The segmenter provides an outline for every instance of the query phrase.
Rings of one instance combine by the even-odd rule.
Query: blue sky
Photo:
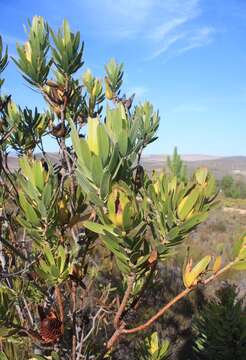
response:
[[[29,18],[35,15],[43,15],[52,27],[58,28],[64,18],[68,19],[72,28],[80,31],[85,43],[85,61],[84,70],[89,67],[96,76],[102,76],[103,65],[112,57],[125,64],[125,77],[124,88],[127,94],[137,93],[137,101],[150,100],[159,111],[161,116],[161,122],[158,141],[149,147],[146,153],[170,153],[177,144],[180,153],[186,154],[195,153],[217,155],[246,155],[246,0],[86,0],[44,0],[40,1],[20,0],[0,0],[0,11],[1,15],[0,32],[8,46],[10,54],[15,55],[15,43],[26,41],[23,26]],[[38,94],[27,88],[24,81],[12,63],[6,71],[5,90],[13,94],[14,100],[24,106],[43,106]]]

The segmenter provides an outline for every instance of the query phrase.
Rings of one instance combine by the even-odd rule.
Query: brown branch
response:
[[[0,153],[0,173],[1,175],[1,170],[2,170],[4,174],[12,186],[16,194],[18,195],[18,192],[16,187],[12,179],[11,178],[11,174],[8,174],[8,172],[3,163],[3,158],[1,150]],[[5,182],[5,186],[9,193],[12,197],[13,199],[13,196],[11,190],[9,190],[6,183]]]
[[[145,330],[148,328],[157,320],[162,316],[163,316],[166,311],[176,303],[184,297],[186,296],[192,291],[198,287],[199,281],[198,284],[189,288],[187,288],[180,293],[160,310],[146,322],[143,324],[131,329],[124,329],[122,333],[127,334],[132,334],[141,331]],[[223,268],[216,273],[211,275],[210,277],[205,280],[201,282],[203,285],[206,285],[231,268],[231,266],[236,262],[234,261],[228,264]]]
[[[0,145],[1,145],[7,140],[9,136],[11,136],[12,133],[15,129],[15,127],[13,127],[8,131],[6,132],[4,136],[0,139]]]
[[[77,345],[76,328],[76,304],[77,292],[77,288],[75,282],[72,281],[72,289],[71,293],[72,299],[72,315],[73,327],[72,344],[72,355],[71,360],[76,360],[76,349]]]
[[[114,326],[116,330],[119,326],[120,319],[124,311],[128,301],[131,294],[135,279],[136,275],[134,274],[132,274],[128,279],[127,289],[126,290],[123,299],[117,312],[114,319]]]
[[[131,329],[125,329],[126,325],[125,322],[122,322],[120,327],[115,331],[107,343],[105,351],[99,359],[103,359],[108,350],[110,350],[119,339],[122,335],[133,334],[137,332],[143,331],[147,329],[152,326],[154,322],[164,315],[168,310],[180,300],[187,296],[191,292],[196,289],[199,283],[189,288],[186,288],[161,309],[153,316],[147,321],[143,324]],[[237,259],[228,264],[223,268],[216,273],[213,274],[208,278],[200,282],[204,285],[208,284],[224,273],[232,267],[237,261]]]
[[[167,304],[162,308],[153,316],[146,322],[143,324],[131,329],[124,329],[122,332],[122,333],[127,334],[132,334],[141,331],[145,330],[148,328],[157,320],[162,316],[163,316],[166,311],[175,304],[181,299],[189,294],[194,288],[192,286],[191,288],[187,288],[180,293]]]
[[[55,292],[55,296],[57,304],[58,304],[60,316],[60,320],[62,324],[61,327],[61,331],[63,335],[64,331],[64,309],[62,299],[60,288],[57,286],[56,285]]]
[[[126,325],[123,321],[118,329],[116,329],[116,330],[110,339],[107,343],[106,350],[107,348],[107,351],[112,348],[115,343],[119,339],[123,332],[125,328]],[[104,354],[105,356],[105,353]]]

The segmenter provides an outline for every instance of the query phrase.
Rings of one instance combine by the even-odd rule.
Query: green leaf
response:
[[[87,169],[87,174],[91,167],[91,156],[89,148],[87,143],[85,139],[80,139],[77,131],[73,122],[70,119],[69,124],[71,128],[71,137],[73,145],[74,148],[78,158],[79,165],[80,165],[82,169]]]
[[[107,171],[104,171],[103,175],[101,180],[100,189],[101,198],[105,200],[108,195],[110,190],[111,176],[110,172],[106,170]]]
[[[48,244],[46,244],[44,250],[45,256],[47,259],[50,265],[55,265],[55,261],[51,250]]]
[[[128,148],[128,135],[126,130],[124,128],[120,133],[118,137],[119,150],[121,154],[123,157],[126,156]]]
[[[19,198],[20,204],[23,210],[24,211],[27,218],[33,225],[38,226],[40,223],[39,219],[36,213],[32,207],[27,201],[23,192],[21,191],[19,191]]]
[[[103,168],[101,160],[99,156],[92,155],[92,167],[91,169],[93,181],[99,189],[101,182],[101,181],[103,174]]]
[[[211,256],[205,256],[203,259],[198,262],[190,272],[185,272],[185,276],[186,280],[185,286],[190,287],[207,268],[211,260]]]
[[[99,234],[103,235],[104,233],[104,226],[100,224],[89,221],[84,221],[83,223],[84,227],[98,234]]]
[[[107,163],[109,157],[110,145],[109,138],[107,133],[105,129],[105,125],[104,124],[100,124],[97,128],[97,138],[99,153],[100,158],[101,158],[104,165]]]
[[[88,128],[87,143],[90,151],[94,153],[95,155],[99,155],[99,150],[98,141],[97,130],[99,125],[99,121],[98,118],[89,118],[88,121]]]
[[[33,172],[36,188],[37,186],[39,190],[42,191],[44,186],[43,169],[41,162],[42,161],[35,161],[33,168]]]
[[[5,353],[1,351],[0,354],[0,360],[9,360],[5,354]]]
[[[87,199],[95,205],[99,207],[103,207],[104,205],[104,203],[99,197],[95,191],[91,191],[93,192],[88,192],[87,197]]]
[[[191,193],[186,196],[180,203],[177,210],[178,217],[182,220],[186,220],[185,219],[190,212],[194,207],[197,201],[200,194],[200,193],[199,189],[195,188],[195,189],[191,191]]]
[[[233,250],[233,254],[235,258],[238,257],[240,252],[242,248],[244,243],[246,244],[246,234],[242,234],[244,235],[242,236],[237,240],[236,241],[234,244]]]
[[[246,270],[246,260],[242,261],[235,263],[232,267],[232,269],[240,271]]]
[[[116,168],[119,162],[119,146],[117,142],[114,146],[113,151],[111,155],[110,161],[108,165],[108,169],[111,174],[112,175],[113,175]]]
[[[167,354],[170,344],[171,343],[167,340],[165,340],[162,344],[159,354],[160,358],[160,360],[164,359],[162,360],[164,360],[165,357],[166,359]]]
[[[198,183],[198,184],[203,185],[206,181],[208,173],[208,169],[204,167],[200,167],[202,168],[197,169],[195,173],[195,177]]]
[[[81,187],[84,192],[88,194],[90,193],[94,193],[97,190],[95,186],[93,186],[91,182],[84,176],[82,169],[80,169],[75,172],[77,180]]]

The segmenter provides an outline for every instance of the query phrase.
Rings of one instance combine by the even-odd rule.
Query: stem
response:
[[[76,360],[76,349],[77,345],[76,330],[76,300],[77,290],[75,282],[72,281],[72,290],[71,294],[72,298],[72,315],[73,327],[72,344],[72,355],[71,360]]]
[[[64,309],[62,299],[60,288],[57,286],[55,289],[55,295],[56,299],[59,309],[60,316],[60,320],[62,324],[61,327],[61,331],[63,335],[64,331]]]
[[[0,140],[0,145],[1,145],[7,140],[9,136],[11,136],[12,133],[15,129],[15,127],[13,127],[7,132],[6,133]]]
[[[126,329],[126,323],[122,322],[121,326],[115,331],[107,343],[105,351],[99,359],[103,359],[107,351],[112,348],[122,335],[133,334],[147,329],[152,326],[154,322],[164,315],[168,310],[180,300],[187,296],[191,292],[197,288],[198,284],[185,289],[181,292],[167,304],[164,306],[154,315],[147,321],[143,324],[131,329]],[[209,278],[201,282],[203,285],[207,285],[225,272],[229,270],[237,261],[236,259],[228,264],[223,268],[216,273],[212,274]]]
[[[7,170],[6,170],[4,165],[3,162],[2,152],[0,150],[0,173],[2,169],[4,174],[9,181],[13,188],[16,194],[18,195],[18,192],[16,187],[12,179],[11,180],[11,176],[12,175],[8,174]],[[12,191],[8,190],[10,194],[12,193],[10,192]],[[5,183],[5,187],[7,188],[7,186]]]
[[[181,299],[189,294],[189,293],[197,288],[198,284],[197,285],[187,288],[180,293],[160,310],[146,322],[143,324],[131,329],[124,329],[123,333],[126,334],[131,334],[136,333],[136,332],[145,330],[148,328],[157,320],[171,307]],[[234,261],[228,264],[223,268],[216,273],[211,275],[211,276],[202,282],[203,285],[206,285],[231,268],[231,266],[236,262]]]
[[[23,295],[23,299],[22,299],[27,313],[27,317],[29,324],[30,327],[32,328],[34,324],[34,321],[32,315],[28,306],[28,304],[24,296]]]
[[[132,289],[134,284],[135,278],[136,277],[134,273],[133,275],[129,276],[128,281],[127,288],[124,295],[123,299],[117,312],[114,319],[114,327],[117,329],[119,326],[120,319],[124,311],[128,301],[131,294]]]
[[[111,349],[115,343],[119,338],[122,334],[124,330],[125,326],[125,324],[123,321],[122,323],[118,329],[116,329],[116,330],[110,339],[107,343],[107,350]]]
[[[171,307],[175,304],[181,299],[189,294],[194,288],[187,288],[180,293],[167,304],[162,308],[153,316],[145,323],[134,328],[130,329],[124,329],[122,332],[122,333],[127,334],[132,334],[137,332],[142,331],[148,328],[149,327],[157,320]]]

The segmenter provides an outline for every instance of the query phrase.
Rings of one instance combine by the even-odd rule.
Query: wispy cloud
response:
[[[167,36],[163,41],[163,44],[159,45],[156,51],[155,49],[152,54],[147,60],[156,58],[161,55],[170,50],[170,48],[176,43],[176,47],[172,49],[171,56],[178,56],[193,49],[202,47],[208,45],[213,42],[216,31],[215,27],[209,26],[194,29],[187,31],[179,32],[174,35]]]
[[[156,41],[160,41],[164,39],[163,38],[172,33],[183,25],[196,18],[201,14],[201,9],[199,5],[201,0],[185,0],[181,1],[177,0],[175,1],[167,1],[166,8],[167,19],[164,19],[162,23],[157,25],[149,34],[149,38]]]
[[[156,58],[170,50],[172,50],[172,56],[178,56],[190,50],[208,45],[213,41],[216,31],[214,27],[208,26],[198,27],[194,21],[202,15],[202,9],[200,0],[186,0],[182,1],[176,0],[174,2],[169,21],[164,22],[156,27],[150,34],[149,37],[153,42],[154,49],[151,56],[147,59],[152,59]],[[171,8],[171,2],[170,4],[170,10]]]
[[[142,46],[151,54],[146,56],[148,60],[158,57],[175,48],[173,52],[176,56],[195,48],[209,44],[212,40],[215,32],[213,28],[206,24],[199,27],[196,20],[203,14],[202,0],[117,0],[83,0],[83,6],[90,15],[90,19],[91,31],[107,39],[120,40],[137,41],[138,46]],[[73,0],[80,8],[82,4],[80,0]]]
[[[185,37],[185,34],[180,33],[180,34],[173,35],[169,37],[164,40],[162,45],[156,50],[154,50],[152,54],[147,59],[147,60],[151,60],[155,58],[168,51],[171,46],[177,42]]]
[[[186,40],[187,45],[181,48],[176,51],[176,54],[179,55],[188,51],[192,49],[202,47],[210,44],[213,40],[214,35],[216,32],[215,28],[211,27],[205,27],[199,29],[195,32],[188,36]]]

